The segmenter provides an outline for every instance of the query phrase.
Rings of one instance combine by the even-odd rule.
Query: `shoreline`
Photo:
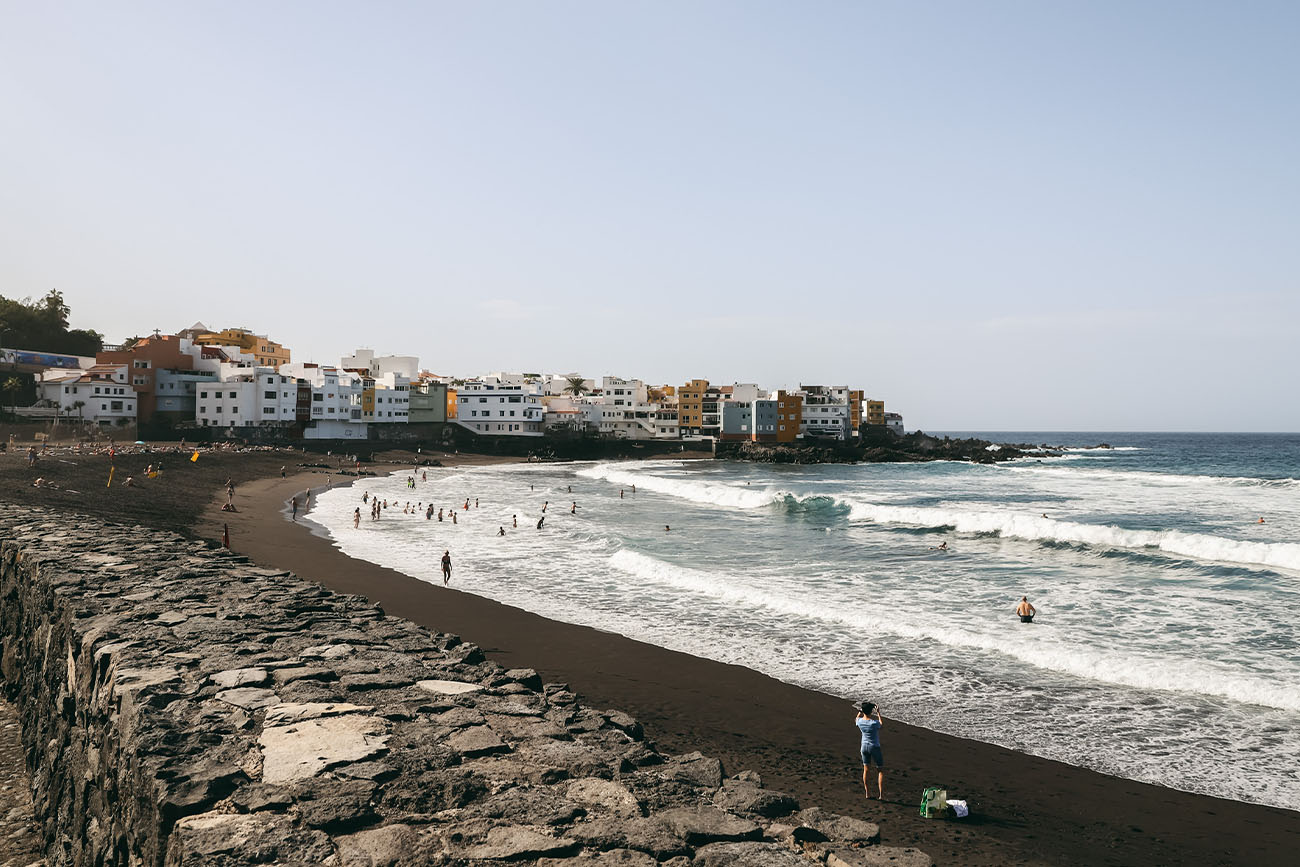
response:
[[[247,482],[235,495],[239,513],[222,513],[218,494],[195,530],[203,537],[220,539],[222,523],[231,524],[231,548],[266,566],[290,570],[336,591],[366,595],[390,614],[465,637],[507,667],[535,667],[547,681],[568,682],[590,705],[623,708],[641,720],[649,736],[672,753],[697,749],[722,759],[729,773],[756,769],[769,786],[812,804],[880,824],[885,845],[920,847],[942,864],[1109,864],[1201,862],[1215,864],[1285,862],[1300,844],[1300,813],[1140,783],[889,720],[884,737],[889,761],[885,802],[862,800],[851,710],[845,700],[777,681],[756,671],[675,652],[607,632],[552,620],[454,588],[444,588],[342,553],[305,511],[302,533],[287,519],[286,501],[304,489],[321,490],[319,471]],[[936,822],[918,818],[915,804],[923,787],[939,783],[972,803],[970,821]],[[515,461],[466,455],[447,466]],[[358,477],[331,477],[348,486]]]

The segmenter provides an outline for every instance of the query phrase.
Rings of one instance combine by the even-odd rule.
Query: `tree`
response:
[[[68,329],[70,309],[58,290],[52,290],[36,302],[29,298],[18,300],[0,296],[0,345],[8,348],[73,355],[92,356],[101,350],[103,345],[102,335],[92,330]]]
[[[577,375],[566,377],[567,385],[563,390],[576,397],[589,390],[582,376]]]
[[[86,405],[84,401],[81,400],[77,400],[72,403],[70,408],[77,411],[79,422],[85,422],[82,414],[82,408]]]
[[[4,381],[3,388],[9,393],[11,406],[11,414],[16,419],[16,403],[18,391],[24,388],[24,383],[18,376],[10,376]]]

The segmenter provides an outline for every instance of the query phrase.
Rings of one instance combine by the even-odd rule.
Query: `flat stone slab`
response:
[[[568,798],[578,804],[586,806],[599,806],[616,815],[629,816],[641,816],[640,804],[628,789],[620,783],[593,777],[575,780],[569,784],[566,793]]]
[[[341,703],[283,703],[272,706],[268,709],[265,719],[265,726],[280,726],[317,718],[360,712],[365,713],[372,711],[373,707],[339,702]]]
[[[268,681],[268,674],[265,668],[242,668],[227,670],[211,675],[210,680],[218,686],[224,689],[230,689],[243,686],[260,686]]]
[[[382,720],[367,715],[354,713],[331,717],[311,719],[289,725],[265,727],[259,740],[263,754],[263,782],[279,783],[311,777],[330,766],[369,759],[384,752],[388,738],[387,728]]]
[[[553,837],[524,826],[509,827],[495,827],[489,830],[483,843],[469,847],[464,853],[464,857],[473,860],[518,860],[560,855],[577,850],[578,844],[574,839]]]
[[[448,741],[448,745],[463,756],[470,758],[495,754],[509,751],[509,747],[505,744],[486,726],[474,726],[453,732]]]
[[[690,867],[809,867],[810,862],[784,846],[775,843],[757,842],[726,842],[707,845],[698,849]]]
[[[311,658],[334,659],[349,655],[355,651],[351,644],[343,644],[323,645],[315,646],[304,649],[298,655],[302,658]]]
[[[416,686],[429,693],[439,695],[455,695],[479,692],[483,690],[482,686],[478,684],[455,681],[439,680],[423,680],[417,682]]]
[[[921,850],[909,847],[873,846],[861,849],[844,849],[832,851],[828,854],[826,864],[830,867],[932,867],[933,860]]]
[[[254,687],[240,687],[216,693],[216,699],[247,709],[253,710],[281,703],[275,691]]]

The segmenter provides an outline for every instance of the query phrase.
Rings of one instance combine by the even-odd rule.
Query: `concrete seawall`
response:
[[[751,773],[727,776],[719,762],[697,753],[669,757],[656,750],[636,721],[622,712],[586,708],[562,685],[545,683],[530,669],[506,670],[454,635],[438,634],[385,614],[362,597],[335,594],[287,573],[258,568],[239,556],[170,534],[0,505],[0,675],[18,711],[35,806],[49,865],[232,865],[261,863],[359,865],[549,864],[793,867],[819,862],[835,865],[929,865],[919,851],[880,847],[875,825],[829,814],[768,789]]]

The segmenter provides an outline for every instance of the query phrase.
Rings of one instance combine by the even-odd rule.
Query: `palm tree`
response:
[[[589,390],[582,376],[577,375],[566,377],[567,385],[563,390],[576,397]]]
[[[78,415],[79,421],[85,422],[82,414],[82,409],[85,405],[85,402],[81,400],[76,400],[71,405],[70,409],[75,409]]]
[[[24,385],[23,380],[16,376],[11,376],[4,381],[3,389],[9,392],[11,407],[11,414],[16,420],[16,398],[17,392],[23,388]]]

